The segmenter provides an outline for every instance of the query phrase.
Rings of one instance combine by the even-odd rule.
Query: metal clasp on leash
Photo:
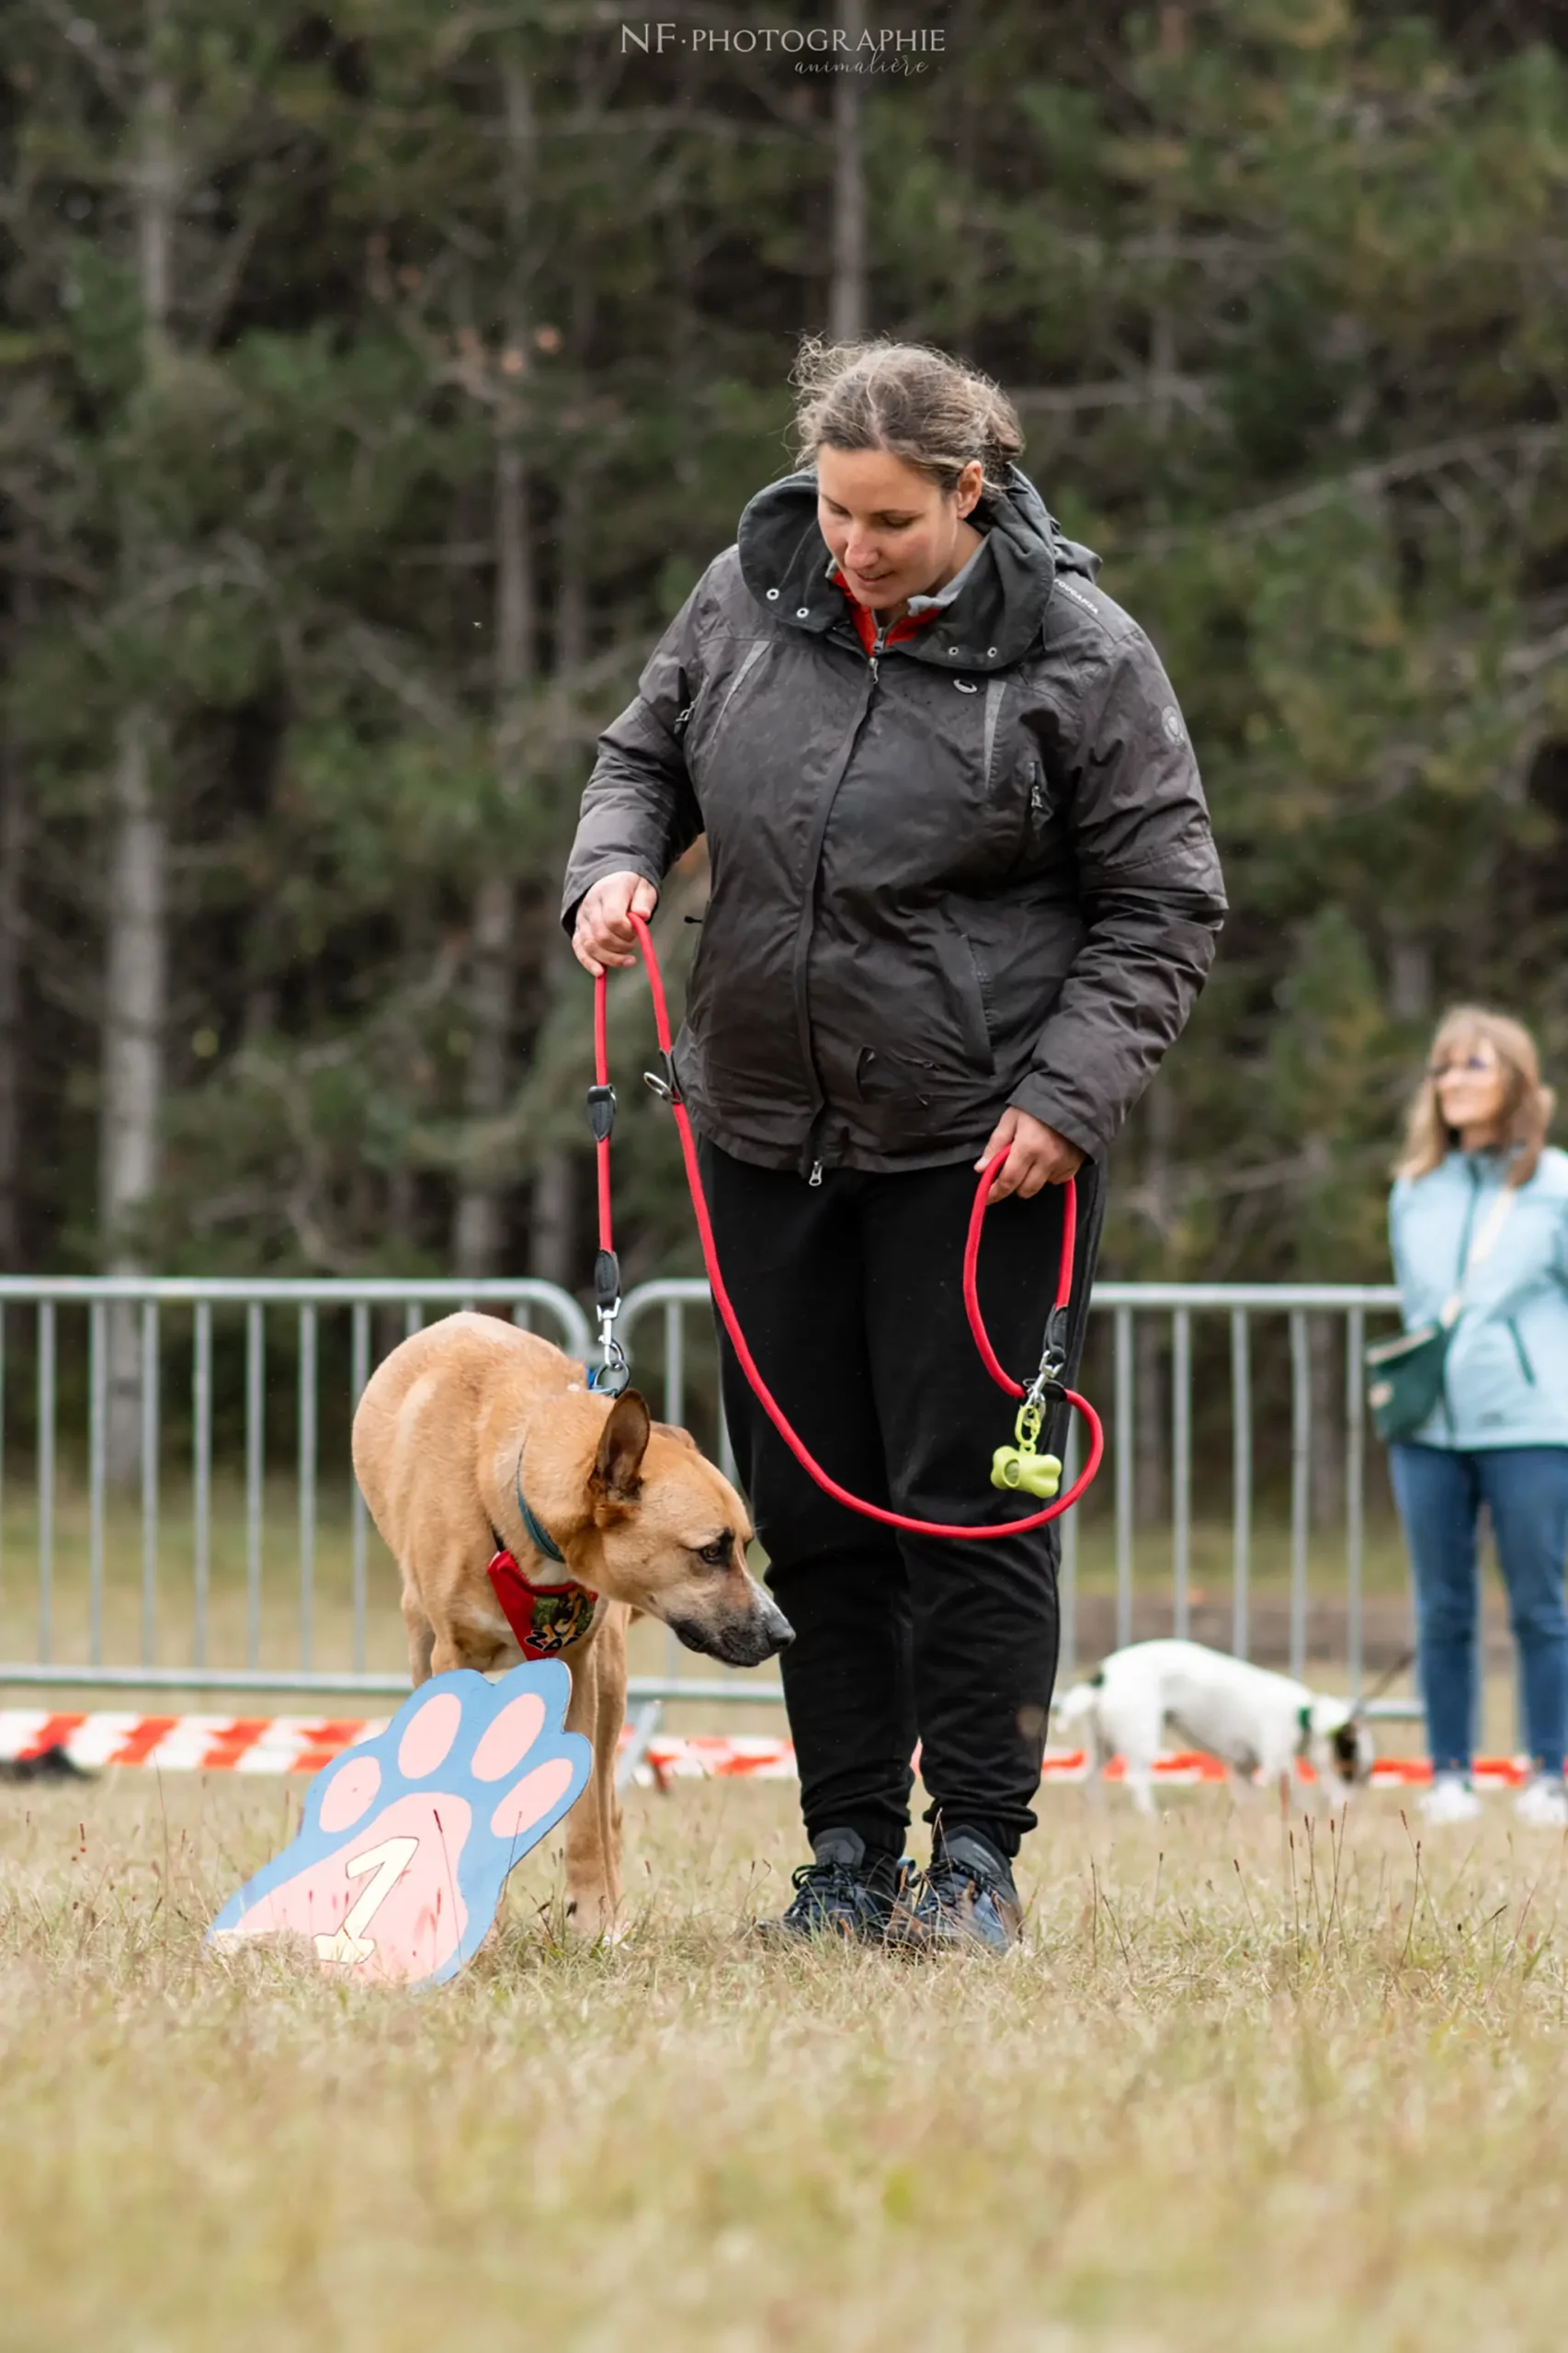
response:
[[[1066,1370],[1068,1347],[1068,1308],[1061,1306],[1052,1309],[1048,1318],[1044,1345],[1039,1369],[1028,1392],[1027,1405],[1036,1409],[1037,1420],[1046,1404],[1062,1402],[1067,1395],[1062,1378]]]
[[[618,1255],[612,1246],[608,1211],[608,1146],[615,1121],[616,1097],[612,1086],[599,1080],[586,1090],[587,1117],[600,1163],[602,1242],[596,1257],[594,1279],[595,1301],[603,1363],[588,1374],[589,1388],[615,1396],[628,1387],[631,1368],[613,1328],[621,1306],[621,1281]]]
[[[670,1104],[684,1103],[684,1097],[675,1068],[672,1051],[661,1050],[660,1059],[663,1064],[663,1074],[651,1071],[643,1071],[644,1082],[651,1091],[663,1101]]]
[[[596,1256],[594,1282],[596,1313],[599,1327],[599,1343],[604,1361],[589,1378],[589,1387],[607,1394],[619,1395],[627,1386],[631,1379],[629,1361],[613,1328],[622,1305],[619,1255],[612,1249],[600,1248]]]
[[[617,1397],[628,1387],[631,1378],[630,1366],[621,1345],[608,1327],[607,1320],[601,1316],[600,1344],[604,1356],[603,1364],[588,1372],[588,1387],[597,1392]]]

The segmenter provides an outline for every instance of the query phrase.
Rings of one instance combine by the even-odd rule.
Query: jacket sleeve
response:
[[[595,765],[583,792],[580,815],[564,877],[561,922],[570,937],[580,900],[594,882],[616,871],[635,871],[655,885],[702,831],[702,819],[676,733],[676,723],[699,689],[699,613],[706,585],[706,574],[672,620],[643,668],[634,699],[598,736]]]
[[[1186,1023],[1211,964],[1227,903],[1198,768],[1170,683],[1147,635],[1132,624],[1109,647],[1105,670],[1085,699],[1076,739],[1068,734],[1065,814],[1087,933],[1040,1032],[1030,1066],[1010,1100],[1096,1158],[1102,1156]]]
[[[1404,1211],[1408,1188],[1404,1179],[1397,1179],[1391,1189],[1388,1204],[1388,1235],[1393,1279],[1401,1293],[1402,1320],[1406,1329],[1412,1326],[1410,1269],[1405,1260],[1403,1249]]]

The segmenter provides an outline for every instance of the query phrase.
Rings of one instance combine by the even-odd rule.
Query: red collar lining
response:
[[[856,629],[864,651],[869,656],[875,646],[877,631],[872,610],[862,604],[848,586],[841,571],[835,569],[832,576],[847,600]],[[883,641],[882,650],[913,635],[923,626],[934,619],[942,608],[937,607],[917,615],[904,614],[892,628]]]

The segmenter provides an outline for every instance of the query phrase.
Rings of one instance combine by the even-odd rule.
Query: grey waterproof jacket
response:
[[[659,883],[687,846],[706,831],[712,881],[674,1063],[695,1125],[735,1157],[767,1167],[915,1169],[977,1156],[1004,1107],[1015,1104],[1099,1158],[1186,1021],[1209,970],[1226,902],[1199,779],[1176,699],[1149,638],[1095,583],[1099,559],[1063,536],[1026,475],[1010,466],[1004,497],[984,494],[969,519],[986,535],[960,577],[884,632],[850,595],[820,534],[813,468],[768,484],[744,509],[736,542],[710,563],[647,661],[633,701],[600,735],[563,885],[564,926],[594,881],[622,870]]]

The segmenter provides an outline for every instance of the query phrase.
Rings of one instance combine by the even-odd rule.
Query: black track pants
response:
[[[796,1631],[780,1662],[808,1834],[850,1825],[875,1849],[903,1851],[916,1739],[933,1824],[978,1830],[1010,1858],[1030,1828],[1058,1653],[1058,1526],[983,1542],[916,1537],[856,1516],[818,1489],[768,1423],[721,1330],[723,1399],[742,1480],[769,1564],[767,1580]],[[814,1189],[801,1176],[741,1164],[704,1138],[699,1155],[722,1274],[756,1362],[784,1413],[822,1467],[854,1494],[913,1517],[956,1524],[1007,1521],[1044,1506],[988,1483],[994,1448],[1012,1440],[1017,1404],[986,1376],[968,1327],[960,1282],[966,1224],[978,1178],[968,1163],[892,1176],[829,1169]],[[1028,1201],[1010,1197],[987,1212],[978,1280],[983,1314],[1001,1363],[1027,1382],[1038,1363],[1059,1267],[1062,1192],[1051,1186]],[[1076,1374],[1103,1213],[1102,1173],[1091,1163],[1080,1172],[1069,1380]],[[1064,1408],[1040,1443],[1062,1452]]]

